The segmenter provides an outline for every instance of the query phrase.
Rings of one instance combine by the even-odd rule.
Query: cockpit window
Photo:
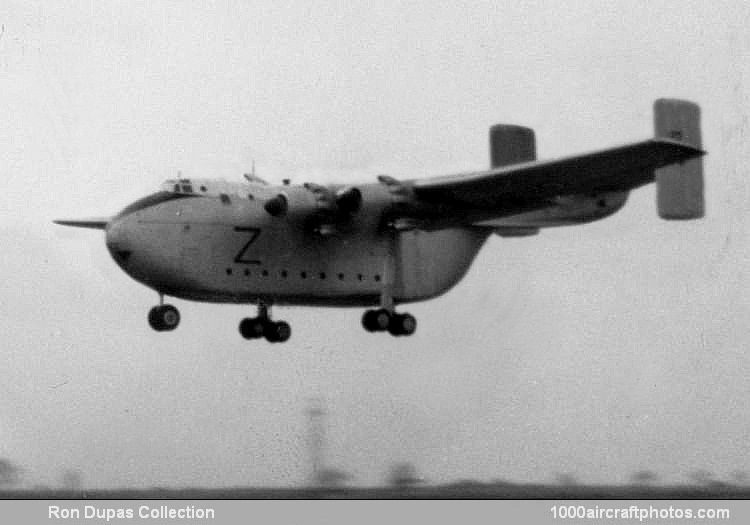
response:
[[[192,193],[193,191],[192,185],[188,184],[183,184],[182,187],[182,191],[185,193]]]

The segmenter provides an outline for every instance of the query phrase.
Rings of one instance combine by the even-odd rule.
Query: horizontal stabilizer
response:
[[[111,218],[89,218],[87,219],[62,219],[52,221],[56,224],[67,226],[96,229],[105,229]]]
[[[655,170],[658,210],[660,217],[669,220],[697,219],[704,216],[704,197],[703,160],[699,157],[693,157]],[[698,105],[687,101],[675,99],[660,99],[654,102],[654,125],[656,137],[670,139],[697,148],[701,148],[700,109]]]

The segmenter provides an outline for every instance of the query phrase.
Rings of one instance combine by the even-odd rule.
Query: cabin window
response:
[[[250,200],[254,200],[254,195],[252,194],[248,194],[248,199]]]
[[[174,192],[180,193],[180,186],[179,184],[175,184],[173,188]]]
[[[226,268],[226,274],[228,275],[232,275],[232,269],[230,268]]]
[[[206,186],[201,184],[200,189],[202,192],[206,192],[207,190]]]
[[[362,275],[361,273],[357,275],[357,279],[360,281],[364,280],[363,279],[363,273]]]
[[[244,275],[246,276],[250,276],[250,270],[246,268],[244,271]]]
[[[339,280],[344,280],[344,275],[343,273],[339,273],[338,276]]]
[[[300,276],[302,279],[306,279],[307,275],[308,274],[304,271],[303,270],[300,274]]]
[[[377,273],[374,277],[375,281],[378,282],[381,280],[381,276],[378,274]]]
[[[262,271],[262,275],[265,277],[267,277],[269,274],[268,270],[265,269]]]
[[[320,275],[320,279],[322,280],[326,279],[326,273],[324,272],[322,272],[318,275]]]
[[[282,278],[286,278],[288,274],[286,270],[282,270],[281,272],[281,276]]]
[[[220,195],[220,199],[223,204],[230,204],[230,198],[228,194],[222,193]]]

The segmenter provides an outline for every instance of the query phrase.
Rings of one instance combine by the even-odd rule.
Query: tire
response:
[[[164,329],[161,323],[160,314],[161,306],[157,306],[152,308],[149,312],[148,317],[148,322],[151,328],[157,331],[163,331]]]
[[[391,335],[398,336],[412,335],[416,330],[416,320],[411,314],[396,314],[391,317],[391,322],[388,327],[388,330]]]
[[[284,321],[280,321],[275,323],[276,341],[281,343],[285,342],[290,338],[291,334],[291,328],[289,324]]]
[[[239,331],[243,338],[248,339],[256,339],[262,337],[264,334],[265,329],[263,321],[257,318],[244,318],[239,325]]]
[[[362,325],[367,332],[373,332],[377,331],[375,316],[376,312],[373,310],[366,310],[362,317]]]
[[[417,326],[417,320],[410,314],[406,313],[399,316],[400,334],[401,335],[409,336],[415,333]]]
[[[180,315],[178,310],[174,306],[170,305],[162,305],[160,315],[162,327],[163,330],[168,331],[174,330],[179,325],[180,321]]]
[[[379,309],[374,311],[373,316],[373,325],[376,331],[384,331],[389,329],[389,327],[392,323],[391,319],[396,316],[389,312],[385,309]]]
[[[179,325],[180,319],[179,311],[173,305],[161,305],[153,308],[149,311],[148,318],[149,325],[156,331],[170,331],[175,329]]]
[[[277,322],[268,322],[265,326],[264,335],[268,342],[274,343],[287,341],[291,335],[291,329],[288,323],[282,321]]]

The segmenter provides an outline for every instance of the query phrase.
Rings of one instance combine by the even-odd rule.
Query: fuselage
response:
[[[396,337],[415,334],[417,321],[410,313],[396,311],[396,304],[430,299],[447,291],[461,280],[489,235],[512,237],[536,235],[542,228],[590,223],[613,214],[623,206],[631,189],[656,181],[660,216],[667,219],[692,219],[704,216],[699,106],[688,101],[661,99],[654,104],[655,138],[597,151],[538,162],[534,132],[529,128],[499,123],[490,129],[490,168],[440,176],[399,180],[382,174],[375,183],[352,186],[337,184],[269,185],[250,173],[243,184],[207,179],[167,180],[160,191],[131,204],[114,217],[56,220],[61,225],[106,230],[106,244],[114,259],[130,276],[160,293],[160,301],[148,313],[149,326],[160,333],[174,330],[181,322],[177,307],[164,303],[164,295],[199,301],[257,304],[257,315],[240,320],[238,328],[242,338],[282,343],[292,336],[288,322],[271,318],[272,305],[348,306],[371,307],[362,314],[362,327],[368,332],[387,332]]]
[[[382,184],[360,185],[362,207],[355,213],[342,217],[316,212],[316,201],[310,199],[310,190],[301,186],[271,186],[193,181],[188,186],[172,180],[159,192],[130,205],[107,225],[107,245],[115,261],[133,278],[163,294],[198,301],[333,306],[368,306],[377,304],[385,288],[396,303],[424,300],[444,293],[463,277],[492,229],[481,227],[458,227],[429,232],[416,229],[397,231],[383,223],[394,204],[393,194]],[[273,216],[263,207],[267,200],[281,191],[291,206],[284,217]]]
[[[377,307],[363,312],[362,324],[366,331],[402,336],[414,335],[417,321],[410,313],[395,311],[396,304],[430,299],[447,291],[461,280],[489,235],[512,237],[536,235],[542,228],[583,224],[610,216],[625,204],[629,191],[656,180],[660,216],[669,219],[690,219],[703,217],[703,174],[698,105],[686,101],[661,99],[655,103],[655,138],[559,159],[537,162],[534,132],[529,128],[501,123],[490,128],[490,168],[440,176],[398,180],[381,174],[375,183],[352,186],[337,184],[270,185],[248,173],[244,184],[207,179],[168,179],[160,191],[134,202],[114,217],[56,220],[61,225],[106,230],[106,244],[114,259],[130,276],[160,293],[160,302],[149,311],[148,324],[156,331],[174,331],[181,319],[176,306],[164,303],[164,295],[199,301],[257,304],[257,316],[242,319],[238,330],[244,339],[264,338],[273,343],[288,341],[292,329],[284,320],[273,320],[269,308],[275,304],[288,305]]]

